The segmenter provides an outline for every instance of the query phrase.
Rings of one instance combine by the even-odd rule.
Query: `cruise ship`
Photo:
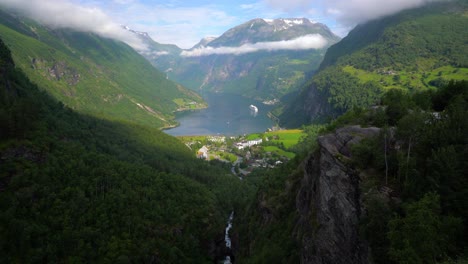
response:
[[[258,112],[258,108],[254,105],[250,105],[249,107],[250,109],[251,110],[255,112]]]

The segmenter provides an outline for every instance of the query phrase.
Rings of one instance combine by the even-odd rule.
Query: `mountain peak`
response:
[[[334,35],[326,25],[304,18],[288,18],[272,19],[256,18],[228,30],[223,35],[209,43],[208,46],[214,47],[225,46],[240,46],[247,43],[281,41],[290,40],[312,34],[319,34],[325,38],[335,42],[339,40],[338,36]]]
[[[142,36],[146,38],[150,38],[149,34],[147,32],[143,32],[134,30],[129,27],[125,25],[121,25],[121,27],[128,31],[129,31],[138,35]]]
[[[193,49],[206,46],[211,42],[215,40],[218,37],[212,36],[207,36],[209,37],[205,37],[200,40],[196,45],[191,48],[192,49]]]
[[[294,26],[298,25],[311,24],[316,24],[317,22],[309,20],[310,19],[304,18],[282,18],[278,19],[261,19],[270,25],[285,24],[291,27]]]

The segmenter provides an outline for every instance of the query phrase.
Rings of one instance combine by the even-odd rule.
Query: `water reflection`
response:
[[[257,117],[258,113],[258,111],[251,110],[250,113],[251,116],[256,117]]]

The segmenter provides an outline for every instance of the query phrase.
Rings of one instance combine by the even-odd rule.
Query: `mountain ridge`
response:
[[[157,68],[166,73],[169,78],[197,92],[220,92],[233,93],[263,101],[275,99],[279,101],[284,96],[298,90],[303,81],[309,77],[319,65],[327,47],[340,39],[332,33],[328,27],[320,23],[316,23],[304,18],[297,19],[293,18],[285,19],[268,20],[257,18],[227,30],[224,34],[209,41],[203,39],[193,47],[187,50],[171,48],[168,44],[162,44],[152,41],[146,42],[150,47],[149,51],[142,54]]]
[[[12,51],[13,57],[16,63],[31,79],[67,105],[84,113],[107,119],[129,122],[140,122],[153,127],[162,127],[175,125],[173,112],[190,108],[192,102],[201,107],[206,106],[201,98],[195,93],[167,79],[167,75],[157,70],[132,48],[124,43],[114,40],[100,37],[91,33],[78,32],[67,29],[52,29],[26,18],[1,11],[2,16],[0,20],[0,31],[5,42]]]
[[[327,26],[321,23],[313,22],[306,18],[288,18],[270,19],[256,18],[230,29],[209,43],[208,46],[214,47],[227,46],[240,46],[246,43],[251,43],[288,40],[302,36],[316,33],[324,35],[324,37],[334,40],[338,40],[339,38],[331,32]]]

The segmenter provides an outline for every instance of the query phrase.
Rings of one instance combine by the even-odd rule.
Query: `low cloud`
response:
[[[144,51],[141,53],[147,56],[157,57],[169,55],[171,54],[167,51]]]
[[[368,21],[397,13],[404,10],[422,6],[431,2],[449,1],[451,0],[392,0],[388,1],[376,0],[329,0],[325,1],[311,0],[292,0],[288,1],[280,0],[261,0],[267,5],[278,10],[289,13],[294,14],[299,10],[311,10],[315,11],[314,15],[323,15],[336,21],[339,27],[342,28],[350,29],[357,24],[364,23]]]
[[[224,54],[241,55],[243,54],[261,51],[293,50],[299,50],[318,49],[323,48],[327,45],[327,41],[322,35],[318,34],[310,34],[295,39],[289,40],[270,42],[259,42],[251,44],[250,43],[237,47],[227,47],[227,46],[212,48],[214,47],[203,47],[192,50],[187,51],[183,51],[180,55],[186,57],[193,57],[206,56],[215,54],[219,55]]]
[[[397,13],[403,10],[419,7],[431,2],[435,2],[435,0],[394,0],[383,3],[379,0],[330,0],[326,2],[326,8],[325,13],[334,17],[343,24],[357,24]]]
[[[69,28],[77,31],[94,33],[103,37],[119,40],[124,42],[136,49],[141,50],[147,49],[140,39],[134,34],[122,28],[119,24],[112,21],[112,19],[99,9],[82,7],[67,1],[49,0],[0,0],[0,6],[5,8],[12,9],[41,23],[52,28]]]

